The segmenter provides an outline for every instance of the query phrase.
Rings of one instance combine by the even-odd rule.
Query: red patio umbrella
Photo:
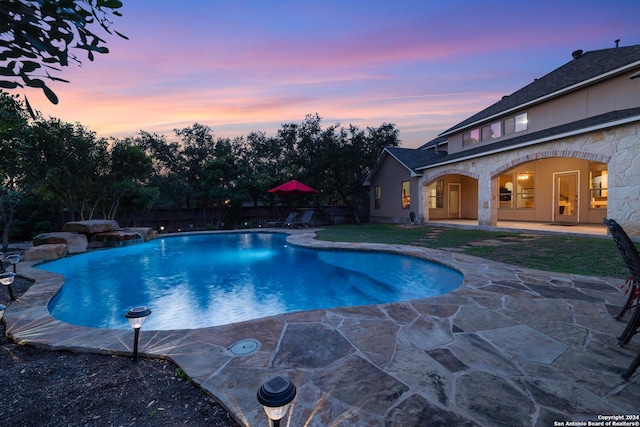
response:
[[[296,180],[292,180],[271,189],[267,192],[272,193],[286,195],[302,195],[318,193],[318,191]]]

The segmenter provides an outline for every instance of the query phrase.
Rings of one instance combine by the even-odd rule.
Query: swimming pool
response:
[[[226,233],[222,234],[197,234],[160,238],[144,244],[77,255],[42,264],[38,268],[63,275],[66,282],[49,305],[49,311],[56,319],[72,324],[91,327],[121,329],[130,328],[124,315],[132,306],[147,305],[152,311],[144,326],[145,330],[187,329],[221,325],[290,312],[403,301],[444,294],[460,286],[464,277],[458,272],[437,264],[409,257],[385,253],[346,251],[326,251],[287,245],[286,235],[275,233]]]

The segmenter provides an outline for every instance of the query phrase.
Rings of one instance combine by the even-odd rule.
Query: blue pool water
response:
[[[347,251],[323,251],[287,245],[285,235],[262,233],[229,233],[225,234],[199,234],[161,238],[143,244],[76,255],[40,265],[41,269],[61,274],[65,277],[65,284],[48,307],[54,318],[71,324],[94,327],[120,329],[129,327],[124,315],[131,307],[143,305],[153,310],[144,326],[145,330],[189,329],[226,324],[289,312],[402,301],[444,294],[460,286],[463,275],[448,268],[429,262],[393,254]]]

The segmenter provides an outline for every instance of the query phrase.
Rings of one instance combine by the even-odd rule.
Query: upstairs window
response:
[[[521,132],[527,130],[528,126],[528,120],[527,113],[521,113],[523,114],[516,115],[515,118],[515,131],[516,133]]]
[[[481,129],[477,128],[463,134],[463,145],[465,146],[469,145],[476,144],[480,141],[480,130]]]
[[[525,112],[512,117],[507,118],[502,121],[498,121],[463,133],[463,146],[467,146],[476,144],[482,141],[486,141],[502,137],[504,135],[509,135],[527,130],[528,128],[528,114]]]
[[[403,181],[402,184],[402,194],[401,199],[402,209],[406,209],[410,208],[410,182],[408,181]]]
[[[502,136],[502,126],[501,122],[494,122],[494,123],[482,127],[481,137],[484,142],[486,140],[498,138]]]
[[[516,118],[513,117],[506,119],[504,121],[504,133],[505,135],[509,135],[515,133],[515,119]]]

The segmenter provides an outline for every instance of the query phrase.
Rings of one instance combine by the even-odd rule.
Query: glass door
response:
[[[579,200],[578,183],[578,172],[571,172],[569,173],[556,174],[556,180],[554,202],[554,221],[564,223],[578,223],[578,204]]]
[[[448,218],[460,218],[460,184],[448,184]]]

